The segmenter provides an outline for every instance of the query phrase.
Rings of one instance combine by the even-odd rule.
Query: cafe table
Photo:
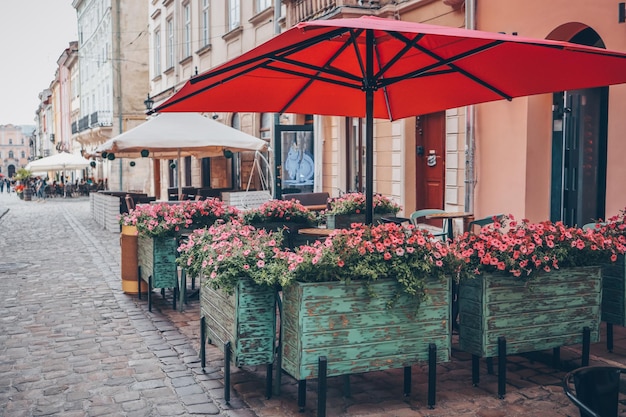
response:
[[[452,240],[454,237],[453,224],[453,220],[459,218],[467,218],[473,216],[473,213],[465,212],[444,212],[440,213],[435,213],[425,216],[426,219],[441,219],[448,222],[447,226],[448,235],[448,239]]]

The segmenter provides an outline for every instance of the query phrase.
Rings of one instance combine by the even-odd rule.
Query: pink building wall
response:
[[[475,190],[474,213],[478,217],[499,213],[510,213],[536,221],[548,219],[550,214],[551,122],[552,94],[546,94],[476,106],[476,172],[477,182]],[[626,51],[626,23],[618,23],[617,3],[609,0],[554,0],[547,2],[540,0],[476,0],[476,28],[480,30],[509,33],[516,32],[521,36],[567,40],[581,25],[590,27],[597,32],[608,49]],[[622,114],[626,104],[626,84],[609,87],[608,142],[606,215],[610,216],[626,206],[626,165],[623,161],[626,154],[626,140],[622,137],[626,127],[626,118]]]

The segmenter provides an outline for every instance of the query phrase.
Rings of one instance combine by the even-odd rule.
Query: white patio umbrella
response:
[[[30,171],[53,171],[74,170],[86,168],[89,164],[88,160],[79,155],[73,154],[66,152],[61,152],[61,153],[39,159],[31,162],[26,165],[26,169]]]
[[[180,196],[182,189],[180,178],[180,159],[185,156],[204,157],[223,156],[225,151],[235,152],[246,151],[262,151],[267,149],[267,142],[204,116],[198,113],[168,113],[155,116],[144,123],[107,141],[95,149],[96,154],[106,152],[120,158],[130,158],[147,157],[159,159],[177,159],[178,192]]]

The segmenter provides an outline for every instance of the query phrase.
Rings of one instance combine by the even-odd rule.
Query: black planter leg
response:
[[[230,405],[230,373],[231,351],[231,344],[229,340],[224,346],[224,352],[225,356],[224,361],[224,399],[226,405]]]
[[[472,354],[472,383],[474,387],[478,386],[479,382],[479,356]]]
[[[298,380],[298,402],[299,412],[303,412],[305,411],[306,401],[306,379],[302,380]]]
[[[200,320],[200,324],[201,328],[200,331],[200,352],[201,364],[201,368],[203,372],[205,371],[206,363],[206,319],[203,315]]]
[[[350,376],[348,373],[347,375],[343,375],[343,380],[344,384],[343,385],[343,389],[344,397],[349,398],[351,397],[351,385]]]
[[[583,332],[583,338],[582,355],[581,366],[589,366],[590,350],[590,338],[591,334],[590,329],[589,327],[584,327]]]
[[[554,348],[553,349],[553,368],[557,369],[561,369],[560,351],[560,347],[556,347]]]
[[[272,383],[273,365],[272,363],[268,363],[266,367],[266,399],[270,399],[272,396]]]
[[[613,323],[606,322],[606,326],[607,344],[607,348],[608,352],[612,353],[613,351],[614,346],[613,342],[614,340],[613,327]]]
[[[152,305],[152,289],[153,291],[152,282],[152,276],[149,276],[148,279],[148,302],[148,308],[151,313]]]
[[[488,374],[492,375],[494,374],[493,359],[492,357],[487,357],[486,360],[487,370]]]
[[[436,402],[436,376],[437,354],[437,348],[436,344],[432,343],[429,346],[429,350],[428,381],[428,407],[433,410]]]
[[[326,417],[326,407],[327,385],[327,360],[325,356],[320,356],[318,362],[318,393],[317,416],[320,417]]]
[[[138,299],[140,300],[142,299],[141,292],[141,266],[138,266],[138,279],[137,277]]]
[[[498,339],[498,397],[503,400],[506,393],[506,338],[501,335]]]
[[[409,397],[411,392],[412,378],[412,371],[411,366],[405,366],[404,369],[404,378],[403,393],[404,397]]]

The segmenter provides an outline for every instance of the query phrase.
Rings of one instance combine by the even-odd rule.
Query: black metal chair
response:
[[[580,410],[581,417],[618,417],[618,404],[620,388],[621,375],[626,373],[626,368],[610,366],[588,366],[579,368],[566,374],[563,380],[563,388],[566,395]],[[573,382],[574,392],[571,388]]]

